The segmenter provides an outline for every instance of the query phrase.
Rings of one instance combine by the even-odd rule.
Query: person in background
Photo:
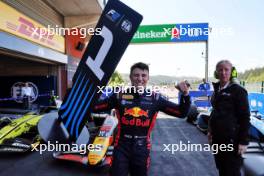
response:
[[[32,87],[29,86],[28,82],[26,82],[24,86],[22,88],[21,94],[23,98],[23,103],[24,109],[30,109],[31,107],[30,100],[32,93]]]
[[[208,136],[209,143],[218,145],[219,148],[224,145],[224,147],[228,147],[228,150],[218,150],[218,153],[214,155],[216,165],[220,176],[240,176],[240,169],[242,165],[242,159],[241,155],[246,151],[249,140],[248,132],[250,125],[250,115],[248,99],[248,94],[246,90],[237,83],[233,81],[237,76],[237,72],[230,61],[226,60],[221,60],[216,64],[215,78],[220,80],[216,83],[213,83],[214,91],[211,100],[211,102],[213,109],[211,113],[209,121]]]
[[[204,91],[209,91],[210,89],[210,84],[208,82],[207,83],[205,79],[201,80],[204,82],[200,84],[198,88],[199,90]]]

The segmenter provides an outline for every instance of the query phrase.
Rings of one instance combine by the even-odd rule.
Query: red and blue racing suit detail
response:
[[[117,134],[115,140],[112,168],[111,173],[115,176],[127,176],[129,172],[131,176],[135,175],[140,176],[146,176],[150,160],[149,155],[151,146],[150,139],[150,135],[155,123],[158,112],[161,111],[169,115],[181,118],[186,117],[190,106],[190,97],[181,95],[180,103],[176,104],[170,101],[160,94],[154,92],[150,95],[145,92],[143,94],[135,93],[123,93],[113,94],[109,97],[103,100],[100,100],[93,109],[93,112],[100,112],[115,109],[118,120]]]

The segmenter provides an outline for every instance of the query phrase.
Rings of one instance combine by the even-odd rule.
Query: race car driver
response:
[[[190,105],[189,89],[185,82],[179,83],[178,87],[182,93],[179,105],[176,104],[167,100],[161,94],[153,92],[149,95],[146,86],[149,79],[149,68],[147,64],[139,62],[133,65],[130,70],[130,78],[132,86],[124,92],[112,94],[110,97],[98,102],[94,108],[93,112],[99,112],[115,108],[118,121],[118,131],[115,139],[113,161],[111,171],[111,176],[127,176],[129,172],[131,176],[148,176],[148,169],[150,161],[150,150],[151,146],[150,141],[150,135],[155,123],[158,111],[161,111],[173,116],[183,118],[187,115]]]

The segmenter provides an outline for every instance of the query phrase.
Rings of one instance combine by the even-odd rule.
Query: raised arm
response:
[[[99,99],[95,106],[93,107],[92,111],[95,113],[101,112],[108,111],[116,107],[117,101],[117,94],[112,94],[112,95],[103,99]]]
[[[190,105],[190,97],[188,94],[187,96],[181,95],[180,101],[179,104],[174,103],[165,99],[165,98],[161,96],[158,98],[158,102],[159,110],[169,115],[171,115],[177,117],[182,118],[186,117],[189,111]]]
[[[174,87],[179,90],[181,93],[180,101],[179,104],[176,104],[167,100],[161,96],[160,97],[158,100],[158,103],[160,108],[159,110],[164,112],[170,115],[182,118],[186,117],[189,111],[190,105],[191,104],[190,101],[189,91],[190,85],[187,81],[183,81],[181,82]]]

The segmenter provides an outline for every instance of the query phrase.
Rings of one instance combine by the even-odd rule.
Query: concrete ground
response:
[[[179,144],[181,140],[185,144],[191,143],[194,144],[206,144],[207,140],[206,136],[200,132],[193,126],[187,123],[185,120],[172,117],[160,113],[157,120],[152,136],[151,166],[149,173],[150,176],[213,176],[217,175],[217,174],[212,154],[210,152],[200,151],[178,151],[173,153],[167,150],[165,146],[172,146],[168,144]],[[53,159],[51,153],[46,152],[41,155],[37,152],[33,152],[21,155],[14,155],[8,154],[4,155],[0,155],[0,176],[14,176],[18,175],[21,176],[25,175],[38,176],[60,176],[58,175],[71,176],[73,175],[78,176],[103,176],[108,174],[95,172],[90,170],[81,164],[58,161]],[[176,148],[176,145],[173,146]]]

